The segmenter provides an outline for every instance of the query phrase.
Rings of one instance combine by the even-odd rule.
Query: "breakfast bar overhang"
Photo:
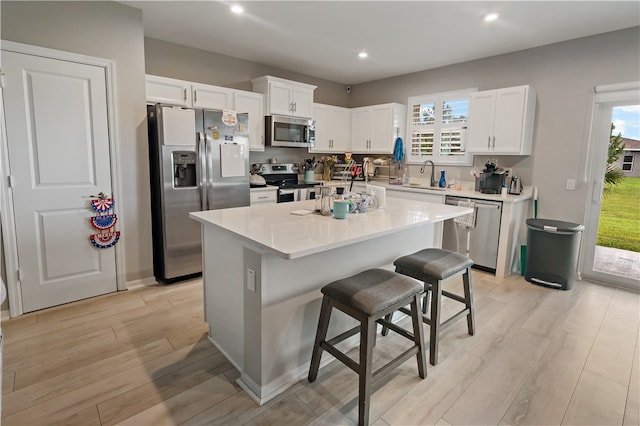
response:
[[[291,214],[293,210],[314,209],[314,201],[260,205],[189,213],[191,217],[202,223],[204,308],[205,321],[209,326],[209,338],[241,373],[238,383],[259,404],[265,403],[305,376],[308,371],[321,302],[320,288],[330,282],[373,267],[390,267],[396,258],[433,245],[436,225],[442,221],[473,212],[470,208],[391,198],[387,198],[387,207],[362,214],[350,214],[343,220],[314,214],[304,215]],[[343,331],[354,324],[346,315],[337,314],[332,319],[329,335],[336,330]],[[326,363],[332,357],[324,357]]]

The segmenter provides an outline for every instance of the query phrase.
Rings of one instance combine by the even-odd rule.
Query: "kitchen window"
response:
[[[421,163],[427,160],[431,160],[438,164],[453,164],[470,165],[472,161],[472,155],[466,152],[466,141],[469,105],[469,96],[477,89],[468,89],[459,91],[417,96],[408,98],[408,121],[406,151],[406,158],[408,163]]]

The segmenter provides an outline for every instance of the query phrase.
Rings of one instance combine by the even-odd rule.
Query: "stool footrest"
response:
[[[405,329],[400,327],[393,323],[383,318],[380,319],[376,321],[376,322],[380,324],[384,327],[388,328],[410,340],[414,340],[414,334]],[[410,316],[410,312],[408,309],[407,311]],[[402,308],[400,309],[404,309],[406,308]]]
[[[458,295],[445,290],[442,290],[442,295],[455,300],[462,303],[466,303],[466,302],[465,298]]]
[[[349,368],[355,372],[359,374],[360,372],[360,365],[348,356],[339,350],[334,346],[326,342],[322,342],[320,345],[322,348],[344,364]]]
[[[352,328],[326,341],[326,343],[328,343],[331,345],[335,345],[348,338],[356,334],[360,331],[360,326],[356,326]]]
[[[462,310],[451,316],[451,317],[444,321],[442,321],[440,325],[442,330],[443,329],[449,325],[455,320],[459,318],[460,316],[467,315],[471,312],[469,308],[466,308]]]
[[[396,368],[406,361],[408,359],[414,355],[417,354],[419,349],[418,346],[413,346],[389,362],[379,369],[372,373],[373,384],[375,384],[377,380],[384,377],[387,373]]]

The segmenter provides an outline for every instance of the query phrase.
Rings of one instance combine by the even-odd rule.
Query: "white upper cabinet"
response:
[[[223,87],[200,84],[191,84],[192,92],[192,96],[193,106],[199,108],[222,109],[234,109],[233,89]]]
[[[284,115],[305,118],[311,118],[313,111],[313,93],[316,86],[306,84],[270,76],[265,76],[252,80],[254,92],[265,94],[265,115]]]
[[[250,92],[217,86],[209,85],[150,75],[146,75],[146,96],[148,102],[159,103],[182,106],[192,108],[202,108],[222,110],[227,109],[249,114],[249,138],[251,151],[264,151],[264,96],[258,93]]]
[[[486,153],[504,155],[531,155],[533,131],[535,116],[536,94],[535,89],[529,86],[518,86],[515,87],[476,92],[471,95],[469,109],[469,128],[467,146],[468,151],[474,153]]]
[[[405,132],[406,106],[394,103],[385,104],[362,107],[352,109],[351,150],[354,153],[368,153],[389,154],[393,153],[394,144],[397,137],[403,137]]]
[[[249,129],[250,151],[265,151],[264,133],[265,129],[264,124],[263,100],[264,96],[259,93],[250,92],[235,90],[233,94],[234,104],[234,108],[238,113],[249,113]]]
[[[315,122],[315,147],[308,150],[311,152],[318,152],[322,153],[337,152],[346,152],[350,150],[351,122],[351,111],[347,108],[321,104],[313,104],[313,119]]]
[[[147,101],[155,103],[162,103],[183,106],[192,106],[191,95],[191,83],[179,80],[151,75],[146,75],[146,95]]]

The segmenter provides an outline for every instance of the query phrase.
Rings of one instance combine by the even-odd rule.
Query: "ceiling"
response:
[[[640,25],[640,1],[321,1],[213,1],[120,1],[142,10],[145,36],[272,66],[344,84],[355,84],[505,53]],[[232,14],[228,7],[233,3],[241,4],[245,11],[242,15]],[[483,16],[490,12],[499,13],[499,19],[484,23]],[[356,55],[362,50],[368,51],[368,58],[361,59]]]

